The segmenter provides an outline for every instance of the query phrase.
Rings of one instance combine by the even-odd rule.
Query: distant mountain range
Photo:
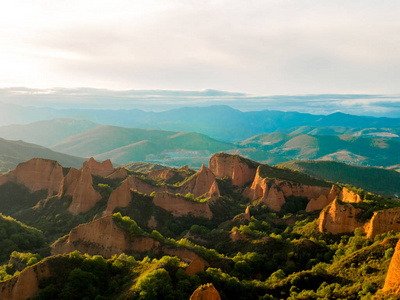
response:
[[[55,151],[79,157],[94,157],[100,160],[110,159],[116,164],[124,164],[140,161],[175,166],[187,164],[195,168],[200,168],[201,164],[206,162],[213,153],[222,151],[239,154],[260,162],[272,165],[291,160],[328,160],[341,161],[355,165],[387,167],[400,164],[400,142],[396,135],[396,128],[383,128],[357,129],[349,127],[326,127],[306,126],[288,129],[292,133],[277,132],[260,134],[236,143],[224,142],[200,133],[149,129],[131,128],[107,125],[100,125],[91,121],[64,118],[37,122],[23,125],[11,125],[0,127],[0,137],[11,139],[27,141],[49,147]],[[385,123],[385,119],[376,119],[375,123]],[[223,118],[214,117],[223,123]],[[353,133],[353,136],[339,133]],[[211,126],[206,121],[204,126]]]
[[[342,113],[335,113],[328,115],[315,115],[304,113],[267,110],[243,112],[224,105],[219,106],[197,107],[189,107],[169,110],[161,112],[147,112],[136,109],[131,110],[81,109],[66,109],[38,108],[15,106],[5,106],[0,112],[0,124],[17,124],[57,118],[70,118],[86,120],[99,124],[148,129],[194,132],[205,134],[215,139],[227,142],[238,142],[259,134],[280,131],[292,131],[302,126],[321,127],[344,127],[351,131],[356,132],[366,128],[381,133],[388,132],[392,134],[397,134],[400,124],[400,118],[380,118],[356,116]]]

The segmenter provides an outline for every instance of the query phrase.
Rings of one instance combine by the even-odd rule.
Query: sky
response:
[[[245,93],[253,95],[355,94],[399,94],[400,70],[400,1],[396,0],[322,0],[266,0],[230,1],[132,0],[97,1],[79,0],[60,1],[50,0],[15,0],[2,2],[0,14],[0,87],[21,87],[40,88],[61,87],[66,88],[87,87],[116,90],[135,90],[150,89],[173,90],[200,90],[211,89]]]

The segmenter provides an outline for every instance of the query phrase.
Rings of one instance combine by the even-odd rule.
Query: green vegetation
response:
[[[4,262],[10,255],[14,251],[30,251],[35,250],[42,248],[46,246],[42,232],[34,228],[28,226],[10,217],[7,217],[1,214],[0,215],[0,262]]]
[[[386,196],[393,196],[393,194],[400,194],[400,173],[393,170],[389,170],[380,168],[352,166],[344,163],[331,161],[292,161],[279,164],[281,166],[307,174],[311,176],[325,180],[353,185],[376,194]]]
[[[332,184],[323,180],[317,179],[303,173],[296,171],[283,167],[274,167],[267,165],[261,165],[259,169],[260,177],[265,178],[278,179],[291,181],[305,185],[322,186],[328,187]]]

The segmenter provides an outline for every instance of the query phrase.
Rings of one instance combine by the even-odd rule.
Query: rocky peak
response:
[[[194,292],[190,298],[190,300],[221,300],[221,298],[218,292],[215,288],[212,283],[208,283],[210,284],[203,285],[198,287]]]
[[[220,178],[227,177],[231,179],[233,184],[237,186],[242,186],[246,183],[254,180],[256,174],[257,168],[257,164],[255,161],[253,166],[245,162],[245,160],[240,157],[236,155],[231,155],[223,153],[217,153],[210,158],[209,165],[210,170],[215,174],[215,176]]]
[[[96,191],[93,187],[93,182],[91,173],[88,166],[86,166],[79,170],[72,168],[64,179],[62,184],[60,188],[59,196],[66,195],[72,196],[72,201],[68,209],[68,211],[75,215],[86,212],[93,208],[97,202],[101,199],[100,193]]]
[[[83,163],[83,168],[88,167],[89,171],[90,169],[91,174],[102,177],[106,177],[110,175],[114,172],[114,169],[112,164],[110,160],[108,159],[102,162],[97,162],[92,156],[89,160]]]
[[[26,162],[21,163],[12,171],[4,175],[0,176],[0,185],[1,185],[7,182],[12,182],[23,185],[31,192],[35,192],[41,190],[47,190],[49,196],[51,196],[58,193],[61,184],[64,177],[63,174],[63,167],[57,162],[52,160],[37,158],[33,158]]]
[[[367,238],[373,239],[376,235],[388,232],[392,230],[396,232],[400,232],[400,208],[395,208],[379,211],[374,212],[373,216],[370,221],[368,225],[366,226],[367,230]]]
[[[343,202],[354,203],[361,202],[362,200],[360,196],[354,192],[350,190],[345,187],[344,186],[339,195],[339,199],[343,201]]]
[[[244,219],[248,221],[251,221],[250,211],[250,207],[248,206],[247,205],[244,215]]]
[[[126,207],[128,206],[130,202],[132,197],[131,193],[131,189],[130,185],[129,180],[124,180],[121,185],[112,192],[108,200],[106,209],[103,213],[103,215],[112,214],[115,208],[120,207]]]
[[[337,198],[332,203],[323,210],[321,212],[318,220],[319,224],[318,228],[320,232],[328,232],[334,234],[348,233],[353,232],[357,228],[363,228],[364,223],[358,220],[357,215],[363,211],[354,207],[350,204],[345,203],[341,204]]]
[[[192,261],[185,270],[185,273],[190,276],[194,275],[200,272],[204,271],[205,265],[201,259],[197,257],[192,260]]]

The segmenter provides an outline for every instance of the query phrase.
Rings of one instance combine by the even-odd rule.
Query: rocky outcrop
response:
[[[202,196],[208,197],[210,192],[215,195],[213,196],[219,198],[219,191],[215,176],[210,169],[203,164],[201,168],[192,179],[188,181],[179,188],[179,192],[183,194],[192,193],[195,198]]]
[[[140,253],[157,248],[160,244],[159,242],[149,237],[137,236],[132,237],[126,232],[120,228],[114,223],[112,214],[99,219],[90,223],[82,224],[72,229],[66,239],[58,241],[52,245],[51,254],[53,255],[67,253],[77,250],[83,253],[87,253],[91,255],[99,255],[108,258],[115,254],[120,254],[128,251],[133,252]]]
[[[400,241],[398,241],[393,255],[391,260],[383,289],[383,292],[387,292],[395,294],[400,294]]]
[[[4,175],[0,176],[0,185],[1,185],[7,182],[11,182],[23,185],[31,192],[35,192],[41,190],[47,190],[49,196],[51,196],[58,193],[63,177],[63,167],[56,161],[38,158],[34,158],[26,162],[21,163],[12,171]]]
[[[221,298],[218,292],[215,288],[212,283],[208,283],[210,284],[203,285],[197,288],[194,292],[190,298],[190,300],[221,300]]]
[[[208,266],[207,262],[192,251],[183,247],[175,248],[171,246],[162,244],[158,241],[150,237],[144,236],[133,236],[119,227],[115,224],[112,215],[108,215],[89,223],[83,224],[76,227],[65,237],[58,240],[52,245],[51,250],[52,255],[68,253],[77,250],[83,253],[87,253],[91,255],[99,255],[108,258],[115,254],[128,253],[126,254],[134,253],[141,254],[150,251],[156,254],[161,254],[173,256],[177,256],[182,260],[190,263],[197,258],[206,266]]]
[[[339,203],[339,200],[335,199],[332,203],[321,212],[318,220],[319,224],[318,228],[320,232],[327,232],[333,234],[338,234],[354,232],[355,228],[363,228],[364,224],[358,220],[357,215],[363,211],[354,207],[351,204]]]
[[[368,225],[367,236],[368,238],[373,239],[376,235],[388,232],[392,230],[396,232],[400,232],[400,208],[395,208],[393,209],[389,209],[375,212]]]
[[[150,179],[160,179],[166,181],[170,180],[174,177],[179,177],[177,178],[183,179],[188,175],[189,169],[186,171],[183,169],[179,169],[168,168],[164,169],[161,169],[152,171],[148,173],[146,177]]]
[[[210,158],[209,165],[210,170],[219,178],[227,177],[231,179],[233,184],[237,186],[242,186],[245,184],[254,180],[256,174],[258,163],[254,162],[251,164],[246,163],[244,159],[239,156],[222,153],[216,153]]]
[[[72,201],[68,209],[68,211],[75,215],[86,212],[93,208],[97,202],[101,199],[100,193],[96,191],[93,187],[93,182],[91,173],[87,165],[80,170],[73,169],[72,167],[66,177],[64,178],[59,192],[59,196],[66,195],[72,196]]]
[[[259,167],[253,182],[250,188],[245,189],[243,195],[253,201],[259,199],[259,203],[264,203],[273,210],[280,211],[285,202],[285,198],[290,196],[303,197],[310,199],[318,199],[322,195],[328,197],[330,189],[326,187],[305,185],[290,181],[285,181],[276,179],[264,178],[260,175],[260,167]]]
[[[192,261],[185,270],[185,274],[189,275],[190,276],[194,275],[200,272],[204,271],[205,266],[202,260],[198,258],[194,258]]]
[[[204,203],[195,202],[182,196],[172,194],[165,192],[161,193],[156,193],[153,199],[153,203],[158,206],[172,213],[173,216],[178,217],[189,215],[196,217],[203,217],[207,219],[212,219],[212,213],[209,207],[208,203],[204,202]]]
[[[320,210],[327,206],[330,203],[328,199],[329,198],[324,195],[320,195],[317,199],[311,199],[307,205],[306,210],[306,212],[311,212],[316,210]]]
[[[247,205],[244,215],[244,219],[248,221],[251,221],[250,211],[250,207],[248,206]]]
[[[121,185],[112,192],[110,196],[108,201],[106,210],[103,213],[103,215],[112,214],[115,208],[120,207],[128,207],[132,197],[130,185],[129,180],[125,180]]]
[[[241,233],[237,230],[236,230],[232,232],[229,236],[231,240],[235,242],[236,241],[243,240],[247,240],[247,236]]]
[[[113,173],[108,176],[107,177],[107,178],[112,179],[123,179],[127,177],[128,175],[128,174],[125,168],[117,168]]]
[[[17,276],[15,276],[8,280],[0,283],[0,299],[5,300],[24,300],[32,297],[39,292],[39,282],[43,279],[50,276],[51,274],[49,267],[45,260],[39,263],[30,267],[26,268]]]
[[[91,174],[102,177],[106,177],[110,175],[114,172],[114,168],[110,160],[108,159],[102,162],[97,162],[92,156],[89,160],[83,163],[83,168],[84,168],[88,167],[90,171]]]
[[[350,190],[345,187],[344,186],[339,195],[339,199],[344,202],[353,203],[361,202],[362,201],[361,197],[357,194]]]

